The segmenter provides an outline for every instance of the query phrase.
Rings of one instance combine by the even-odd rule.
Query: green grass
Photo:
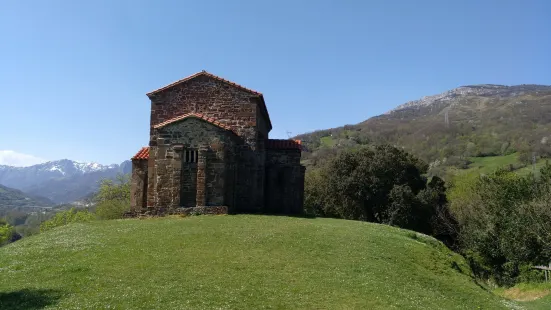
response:
[[[482,174],[488,174],[493,172],[501,168],[507,168],[510,164],[514,165],[518,165],[518,154],[514,153],[513,154],[501,156],[477,157],[473,157],[469,158],[472,163],[469,166],[468,171],[476,171]]]
[[[533,301],[518,303],[522,306],[527,310],[547,310],[551,309],[551,294]]]
[[[506,298],[523,301],[516,303],[527,310],[547,310],[551,308],[551,283],[523,283],[507,289],[504,288],[496,289],[495,293]]]
[[[515,171],[519,174],[522,175],[528,175],[529,173],[533,173],[537,176],[539,176],[540,170],[549,162],[546,160],[541,160],[541,159],[537,161],[535,167],[535,174],[534,171],[533,165],[528,165]]]
[[[458,173],[471,173],[479,175],[480,174],[489,174],[501,168],[507,169],[511,165],[513,165],[516,173],[520,175],[527,175],[534,172],[534,168],[533,165],[529,165],[519,168],[520,164],[517,153],[501,156],[475,157],[468,158],[472,163],[470,164],[468,169],[462,169],[454,170]],[[538,176],[541,168],[545,166],[546,160],[540,159],[536,162],[535,175]]]
[[[320,142],[323,147],[333,147],[335,144],[335,142],[331,136],[328,136],[320,138]]]
[[[65,226],[16,242],[0,249],[0,309],[186,309],[436,309],[506,309],[516,305],[482,288],[475,283],[464,260],[431,237],[387,226],[361,222],[332,219],[312,219],[266,216],[239,215],[235,216],[203,216],[183,218],[102,221]]]

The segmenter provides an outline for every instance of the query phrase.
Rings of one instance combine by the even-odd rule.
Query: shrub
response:
[[[10,225],[7,221],[0,219],[0,246],[4,245],[11,242],[13,238],[16,233],[14,227]]]
[[[532,277],[526,266],[541,264],[547,264],[551,259],[551,229],[549,225],[551,221],[551,167],[547,166],[541,169],[541,176],[538,180],[532,175],[520,176],[508,171],[501,170],[487,176],[483,176],[472,179],[468,176],[464,177],[453,183],[454,187],[450,191],[451,209],[458,220],[460,232],[461,251],[468,257],[473,269],[478,272],[479,276],[491,278],[501,285],[511,285],[523,279]]]
[[[305,181],[305,207],[307,212],[322,216],[326,216],[382,223],[414,230],[428,234],[433,234],[437,231],[440,236],[447,238],[446,242],[450,242],[454,235],[441,229],[454,224],[451,220],[451,213],[447,212],[444,182],[435,176],[428,185],[423,173],[427,171],[427,165],[403,150],[386,145],[372,147],[365,147],[354,150],[344,151],[317,169],[308,169]],[[440,225],[439,221],[444,218],[449,221],[444,225]]]
[[[130,181],[128,175],[118,175],[116,180],[105,179],[101,181],[99,190],[94,199],[97,204],[96,209],[96,213],[100,219],[115,219],[122,218],[123,214],[130,209]]]
[[[95,212],[99,219],[108,220],[113,219],[117,219],[121,218],[125,212],[129,210],[129,205],[126,201],[113,200],[109,201],[105,201],[98,204],[96,208]]]
[[[60,212],[50,219],[44,222],[40,226],[40,232],[46,231],[52,229],[56,227],[63,226],[72,223],[84,222],[88,222],[96,219],[96,216],[92,213],[86,210],[79,210],[72,208],[69,210]]]

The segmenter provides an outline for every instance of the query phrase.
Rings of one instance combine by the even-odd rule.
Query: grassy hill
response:
[[[0,249],[0,309],[37,309],[42,307],[68,309],[171,309],[194,308],[239,309],[351,309],[511,309],[520,306],[483,289],[474,282],[464,260],[432,238],[409,231],[370,223],[332,219],[314,219],[242,215],[238,216],[209,216],[136,220],[100,221],[87,224],[74,224],[24,239]]]

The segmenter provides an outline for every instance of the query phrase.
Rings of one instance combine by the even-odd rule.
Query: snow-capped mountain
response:
[[[13,188],[21,190],[27,193],[46,197],[57,203],[63,203],[73,201],[89,194],[97,189],[100,180],[104,178],[111,178],[115,176],[119,173],[125,174],[131,172],[131,165],[130,161],[126,161],[120,164],[107,165],[103,165],[96,163],[86,163],[74,161],[66,159],[52,161],[27,167],[16,167],[0,165],[0,184]]]
[[[110,169],[114,169],[118,167],[118,165],[103,165],[96,163],[89,163],[66,160],[53,161],[42,164],[40,164],[46,166],[49,171],[56,171],[64,175],[74,173],[79,174],[92,172],[99,171],[104,171]]]

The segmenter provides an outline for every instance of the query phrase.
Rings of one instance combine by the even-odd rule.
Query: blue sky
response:
[[[287,132],[295,134],[360,122],[405,102],[463,85],[484,83],[501,84],[551,84],[551,1],[489,1],[391,1],[118,1],[114,0],[76,1],[31,1],[5,0],[0,3],[0,144],[0,163],[24,165],[40,161],[65,158],[106,164],[117,163],[129,158],[148,141],[149,103],[146,93],[203,69],[263,93],[273,122],[272,138],[287,138]]]

